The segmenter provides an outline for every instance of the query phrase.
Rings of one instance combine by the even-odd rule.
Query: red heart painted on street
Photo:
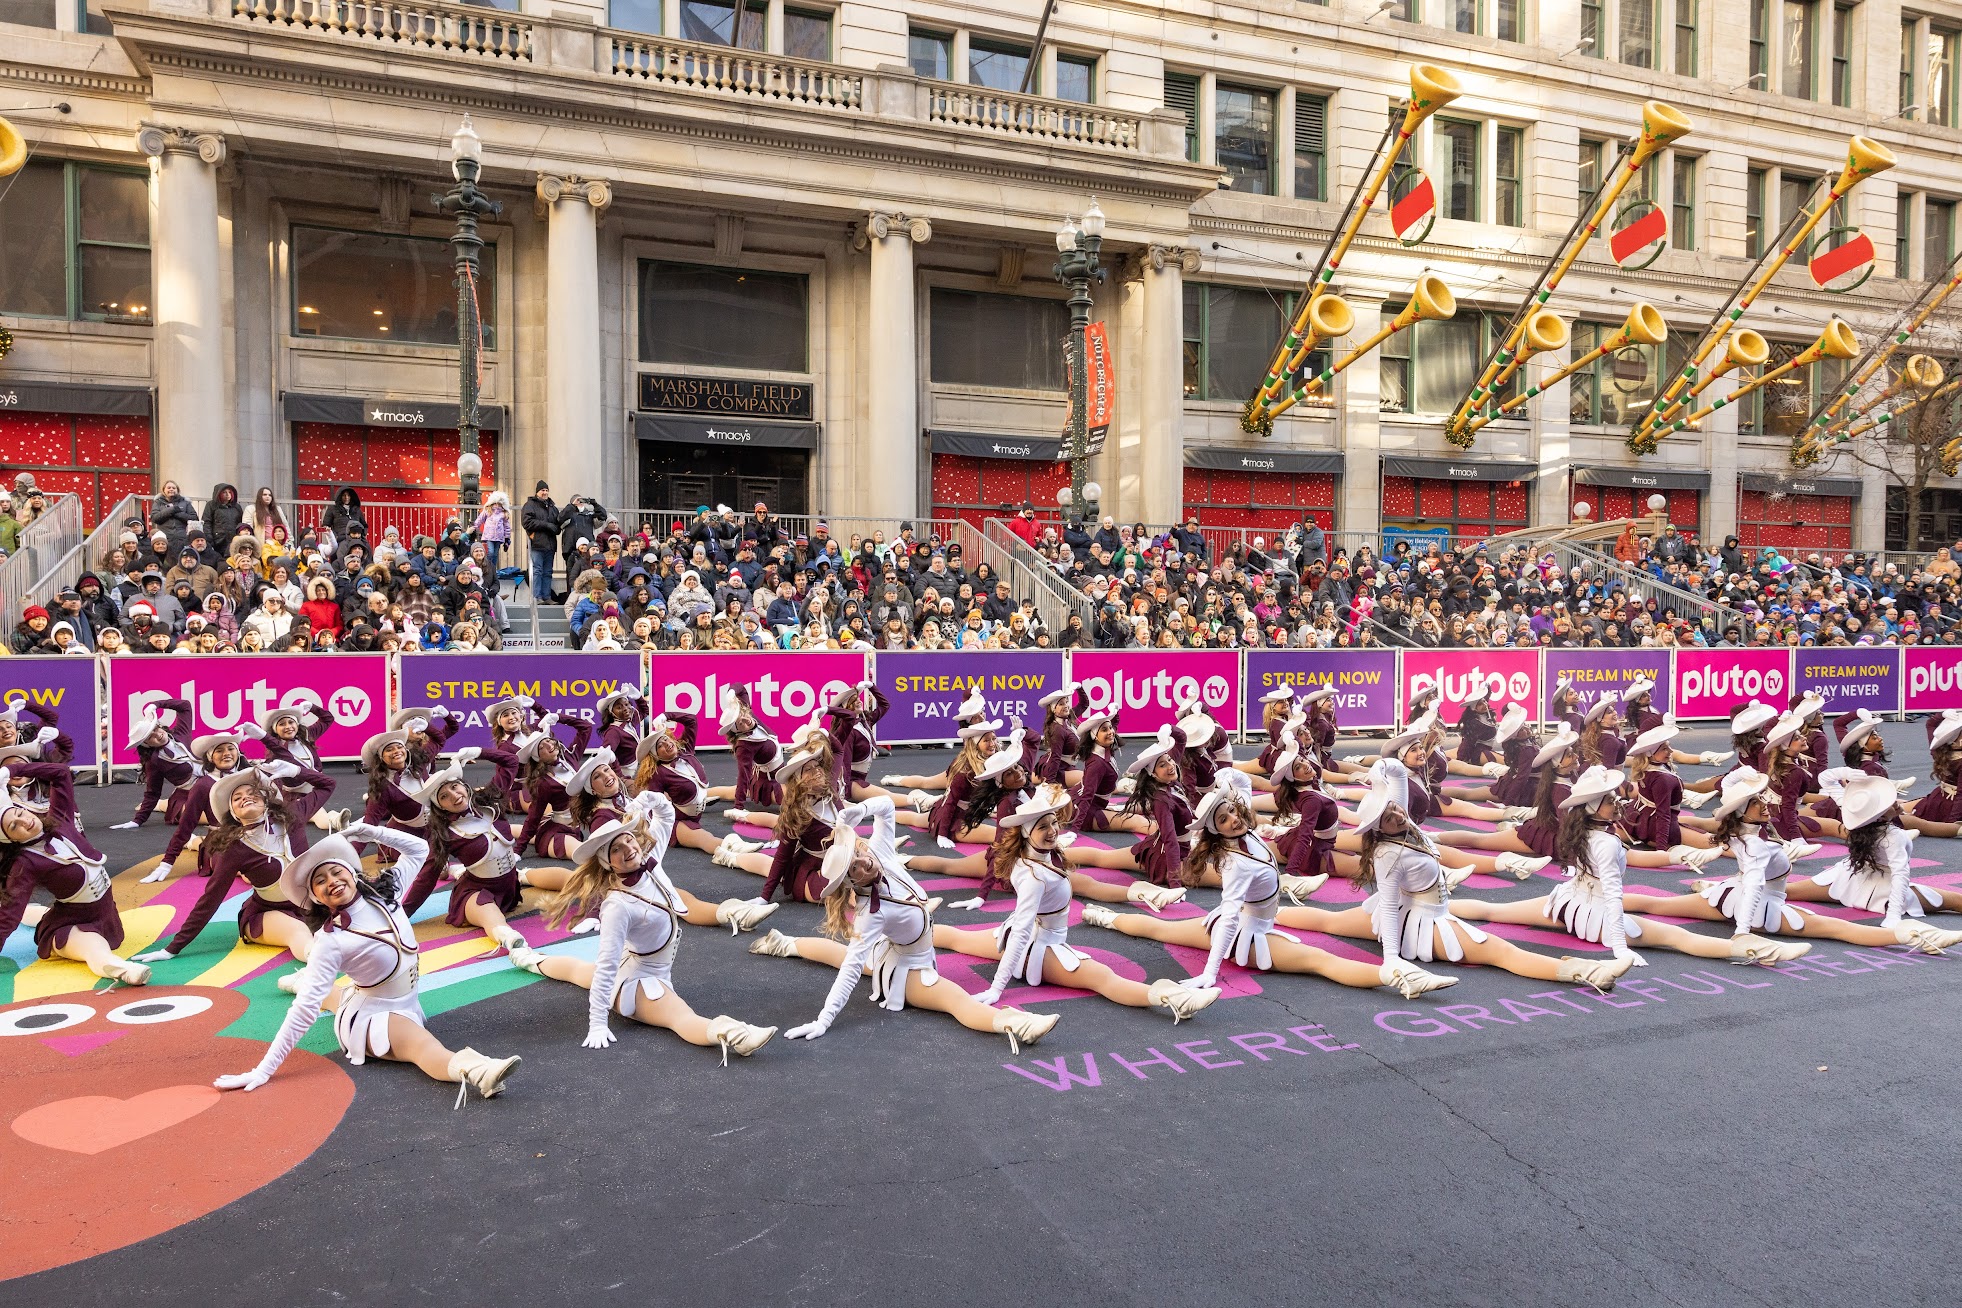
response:
[[[28,1142],[77,1154],[94,1155],[146,1137],[195,1117],[217,1103],[222,1093],[213,1086],[187,1084],[161,1088],[125,1099],[102,1096],[78,1096],[44,1104],[19,1115],[12,1123],[13,1132]]]

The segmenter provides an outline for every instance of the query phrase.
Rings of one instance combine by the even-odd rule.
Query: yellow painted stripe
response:
[[[239,940],[222,960],[187,983],[194,986],[230,987],[277,957],[285,956],[286,951],[276,947],[254,944]]]
[[[82,963],[59,958],[34,961],[15,975],[12,1000],[18,1002],[60,994],[93,990],[101,981]],[[125,939],[117,954],[126,958],[150,948],[161,932],[167,928],[173,916],[171,909],[161,906],[146,906],[122,911]]]
[[[419,969],[422,974],[429,975],[446,968],[469,962],[500,949],[496,943],[479,933],[460,941],[430,950],[422,950],[419,955]]]

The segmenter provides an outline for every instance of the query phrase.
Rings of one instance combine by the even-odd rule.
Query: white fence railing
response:
[[[45,606],[63,589],[74,585],[85,571],[99,571],[106,565],[120,538],[125,519],[144,516],[143,507],[148,498],[131,494],[124,497],[105,511],[97,525],[87,536],[35,578],[22,597],[22,605],[37,604]]]
[[[768,101],[819,110],[854,112],[863,108],[863,75],[836,65],[796,60],[742,49],[614,33],[609,38],[611,75],[677,88]]]
[[[8,635],[19,619],[37,580],[53,569],[82,543],[83,535],[83,515],[80,498],[73,494],[63,494],[51,499],[42,515],[22,530],[19,548],[0,563],[0,615]]]
[[[1129,153],[1139,152],[1142,140],[1142,118],[1136,114],[1066,101],[1050,100],[965,85],[937,82],[926,84],[927,120],[982,132]]]

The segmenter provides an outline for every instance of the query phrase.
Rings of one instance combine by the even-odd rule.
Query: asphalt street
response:
[[[821,1041],[782,1041],[722,1068],[716,1053],[616,1018],[616,1046],[585,1050],[586,992],[540,980],[431,1015],[445,1043],[525,1057],[505,1096],[452,1111],[452,1092],[397,1064],[350,1067],[354,1100],[319,1149],[262,1187],[158,1236],[0,1285],[0,1304],[138,1302],[157,1305],[596,1302],[1143,1305],[1305,1302],[1542,1305],[1915,1304],[1953,1301],[1943,1234],[1956,1223],[1948,1099],[1962,1076],[1962,960],[1826,944],[1782,969],[1745,968],[1654,950],[1612,995],[1448,965],[1461,984],[1422,999],[1228,967],[1228,995],[1186,1024],[1075,992],[1010,990],[1008,1002],[1063,1015],[1052,1035],[1021,1052],[928,1011],[883,1012],[859,994]],[[816,1015],[833,973],[811,962],[750,956],[751,935],[689,930],[676,984],[698,1011],[787,1028]],[[160,1203],[252,1142],[220,1139],[163,1169],[84,1184],[114,1186],[107,1219]],[[133,868],[162,848],[163,827],[112,833],[137,795],[129,784],[80,792],[89,830],[115,868]],[[1196,973],[1202,954],[1077,925],[1071,938],[1151,979]],[[678,848],[667,864],[676,881],[710,900],[757,892],[759,880]],[[77,1183],[65,1155],[45,1150],[12,1182],[17,1206]],[[1923,731],[1917,723],[1888,726],[1893,773],[1928,781]],[[1957,842],[1921,840],[1927,880],[1962,884]],[[1459,897],[1528,898],[1553,885],[1477,879]],[[945,976],[979,991],[994,964],[945,958]],[[767,925],[812,934],[818,909],[787,904]],[[31,1079],[0,1041],[0,1103]],[[1631,870],[1630,885],[1681,890],[1690,872]],[[1588,952],[1542,932],[1502,932],[1544,953]],[[104,1046],[103,1096],[135,1075]],[[904,750],[897,770],[934,770],[945,752]],[[235,935],[219,922],[198,943],[217,962]],[[257,1060],[259,1044],[220,1038],[239,1071]],[[957,926],[1000,920],[1007,898],[992,913],[943,912]],[[1338,881],[1316,898],[1349,903],[1361,895]],[[139,897],[130,871],[117,878],[126,907]],[[1699,730],[1686,747],[1720,747],[1716,731]],[[279,1078],[256,1095],[298,1094]]]

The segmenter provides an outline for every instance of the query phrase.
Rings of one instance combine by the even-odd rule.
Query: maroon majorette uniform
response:
[[[575,739],[569,749],[562,746],[560,760],[550,771],[535,778],[527,791],[526,821],[515,841],[515,852],[520,855],[529,847],[534,847],[547,857],[563,857],[582,837],[577,826],[571,821],[569,784],[578,771],[567,760],[584,754],[592,736],[593,724],[585,719],[575,719],[572,724]]]
[[[875,685],[866,685],[862,690],[872,698],[872,706],[851,711],[827,710],[826,715],[832,721],[828,731],[834,755],[834,777],[849,799],[848,784],[868,785],[872,760],[877,750],[874,729],[889,708],[889,701]]]
[[[189,702],[181,699],[159,701],[155,708],[172,710],[174,719],[166,730],[168,738],[162,746],[137,745],[139,769],[145,785],[133,819],[140,827],[153,814],[166,786],[173,788],[164,809],[166,821],[174,826],[182,820],[184,808],[189,798],[188,788],[199,771],[188,747],[193,725],[192,708]]]
[[[1333,872],[1335,867],[1333,855],[1339,830],[1339,807],[1334,799],[1311,785],[1306,785],[1297,793],[1292,811],[1299,816],[1299,822],[1283,834],[1274,846],[1285,871],[1288,875],[1307,876]]]
[[[55,901],[33,930],[39,957],[46,959],[66,943],[70,932],[79,928],[99,934],[113,950],[121,945],[125,935],[102,856],[82,835],[77,825],[72,772],[66,762],[14,762],[7,765],[11,776],[48,786],[49,806],[40,816],[44,835],[28,846],[0,843],[0,858],[7,866],[5,903],[0,905],[0,941],[6,940],[18,928],[35,888],[44,889]],[[13,804],[0,797],[0,813]]]
[[[1555,783],[1552,799],[1553,816],[1549,818],[1538,812],[1516,829],[1516,834],[1535,856],[1554,858],[1557,841],[1560,806],[1571,793],[1571,786],[1564,781]]]
[[[494,773],[491,785],[501,797],[502,812],[507,815],[525,812],[522,778],[522,765],[516,743],[511,740],[494,740],[491,744],[482,748],[479,759],[494,766]]]
[[[300,770],[299,775],[279,781],[280,787],[299,824],[307,821],[327,803],[336,789],[336,780],[321,772],[318,742],[333,725],[332,715],[320,704],[310,704],[300,710],[300,730],[293,740],[286,741],[268,732],[263,738],[264,754],[268,761],[290,763]],[[303,838],[300,847],[306,847]]]
[[[1539,747],[1523,730],[1504,743],[1503,750],[1507,772],[1492,784],[1491,791],[1493,798],[1505,806],[1520,807],[1532,804],[1537,781],[1533,761]]]
[[[261,935],[263,921],[268,914],[281,914],[308,926],[306,913],[281,894],[281,875],[288,862],[306,847],[303,832],[296,842],[291,831],[268,820],[257,825],[209,861],[209,878],[185,922],[166,947],[171,954],[179,954],[195,940],[230,892],[236,879],[244,879],[250,891],[238,908],[237,929],[240,940],[251,941]]]
[[[963,816],[976,781],[970,770],[949,767],[947,789],[928,811],[928,829],[934,837],[954,840],[964,827]]]
[[[188,788],[184,806],[178,823],[158,864],[160,868],[171,868],[202,824],[215,824],[219,817],[211,811],[209,800],[211,787],[222,774],[201,767],[198,774]],[[209,875],[210,870],[200,843],[196,864],[199,875]],[[248,765],[241,759],[233,770]]]
[[[522,893],[517,874],[519,856],[506,827],[491,816],[474,811],[452,824],[448,841],[441,847],[432,849],[402,900],[403,912],[413,914],[433,891],[444,868],[453,862],[461,867],[452,887],[445,919],[450,926],[469,927],[466,911],[472,903],[488,903],[507,916],[521,905]]]
[[[753,808],[778,806],[782,799],[782,788],[770,771],[783,756],[782,746],[766,728],[759,722],[750,732],[734,741],[732,747],[736,764],[734,804],[738,807]]]
[[[608,723],[601,737],[601,744],[614,752],[616,765],[624,774],[634,768],[643,735],[644,722],[640,715],[639,701],[624,701],[633,705],[633,716],[626,722],[615,720]]]
[[[1682,843],[1679,812],[1685,787],[1673,771],[1652,766],[1641,778],[1633,798],[1625,805],[1619,826],[1635,844],[1652,850],[1665,850]]]
[[[1069,829],[1078,833],[1085,831],[1107,831],[1111,829],[1108,801],[1119,778],[1114,765],[1105,750],[1093,746],[1084,760],[1078,785],[1070,791],[1072,811]]]
[[[1267,742],[1257,755],[1256,762],[1263,772],[1271,773],[1275,762],[1285,749],[1287,724],[1290,715],[1283,711],[1266,726]]]
[[[822,872],[823,858],[830,845],[832,830],[838,818],[837,809],[828,799],[814,806],[810,820],[794,839],[784,838],[781,830],[762,894],[766,901],[774,899],[779,889],[783,889],[790,899],[811,903],[821,902],[825,878]]]
[[[1487,714],[1465,715],[1460,722],[1460,738],[1455,757],[1462,763],[1480,767],[1498,757],[1491,745],[1496,735],[1497,723]]]
[[[1133,857],[1152,884],[1177,887],[1182,885],[1181,870],[1184,859],[1183,838],[1193,819],[1193,811],[1175,785],[1161,788],[1153,798],[1150,816],[1156,829],[1133,847]],[[1175,739],[1180,735],[1175,726],[1173,732]]]
[[[1065,718],[1053,716],[1045,725],[1042,737],[1042,751],[1037,760],[1035,774],[1042,783],[1063,786],[1067,772],[1077,752],[1077,735]]]

